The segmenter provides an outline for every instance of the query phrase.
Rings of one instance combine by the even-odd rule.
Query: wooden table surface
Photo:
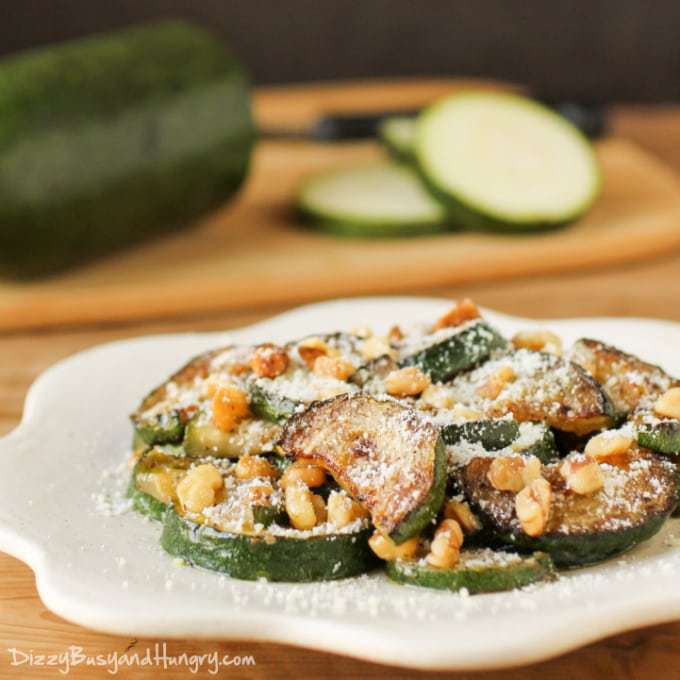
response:
[[[482,304],[504,312],[537,318],[603,315],[660,317],[680,321],[680,253],[673,256],[638,264],[557,276],[543,276],[432,291],[427,294],[450,296],[469,295]],[[0,335],[0,434],[11,430],[19,420],[26,390],[37,375],[55,361],[85,348],[111,340],[150,333],[234,328],[283,311],[279,308],[259,308],[248,313],[241,311],[223,315],[121,326],[66,328],[52,332]],[[32,570],[16,560],[0,552],[0,677],[48,678],[60,676],[56,667],[11,666],[7,647],[42,654],[65,652],[70,645],[82,646],[85,654],[94,655],[129,650],[143,652],[157,641],[129,639],[92,632],[66,622],[48,611],[37,596]],[[486,674],[474,674],[474,678],[538,678],[556,680],[571,678],[680,678],[680,622],[620,635],[550,661],[527,668]],[[256,666],[230,667],[219,677],[265,678],[304,677],[411,678],[420,674],[296,648],[247,642],[231,643],[190,641],[168,642],[168,654],[221,652],[236,655],[253,655]],[[680,172],[680,109],[619,108],[613,114],[614,130],[663,157]],[[125,678],[192,677],[186,669],[161,672],[154,668],[121,671]],[[112,677],[105,671],[79,666],[70,671],[73,677]],[[212,677],[205,666],[196,677]],[[462,673],[450,677],[465,678],[473,675]]]

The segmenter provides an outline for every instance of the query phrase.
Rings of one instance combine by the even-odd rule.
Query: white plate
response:
[[[281,341],[302,335],[368,325],[383,331],[396,322],[431,320],[448,308],[448,301],[418,298],[373,298],[338,301],[305,307],[237,332],[149,337],[113,343],[78,354],[52,367],[31,386],[21,426],[0,442],[0,548],[28,563],[36,573],[38,590],[46,606],[60,616],[84,626],[128,636],[230,638],[285,642],[385,663],[429,669],[485,669],[537,661],[622,630],[680,617],[680,549],[672,534],[680,527],[673,519],[657,538],[616,561],[563,576],[559,582],[520,592],[469,597],[394,585],[379,575],[325,584],[292,585],[243,582],[177,565],[157,547],[159,527],[131,513],[104,517],[95,499],[115,481],[101,476],[123,461],[131,434],[127,416],[144,394],[190,356],[227,342]],[[656,362],[673,373],[680,374],[680,325],[666,322],[630,319],[577,319],[548,322],[568,343],[583,335],[601,338]],[[541,324],[491,313],[488,317],[507,333]]]

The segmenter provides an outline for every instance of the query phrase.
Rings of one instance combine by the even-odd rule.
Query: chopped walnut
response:
[[[340,380],[346,380],[356,371],[351,361],[339,357],[319,356],[314,362],[312,371],[317,375],[329,378],[334,378]]]
[[[583,495],[588,495],[594,493],[602,488],[604,484],[604,480],[602,472],[596,460],[587,456],[581,459],[567,458],[560,467],[560,474],[565,480],[569,489],[578,494]]]
[[[313,369],[316,359],[322,356],[326,356],[330,354],[328,344],[319,337],[315,336],[302,340],[298,345],[298,353],[300,357],[305,363],[310,370]]]
[[[456,420],[473,421],[482,419],[483,415],[480,411],[470,408],[457,402],[452,409],[452,414]]]
[[[248,399],[247,394],[237,386],[230,384],[223,384],[218,387],[212,399],[213,421],[217,428],[224,432],[230,432],[235,429],[239,422],[250,415]]]
[[[285,349],[271,344],[264,344],[256,348],[250,360],[250,366],[255,374],[259,377],[274,378],[284,373],[288,368],[290,361],[289,357]]]
[[[541,475],[541,464],[539,459],[534,456],[527,457],[517,456],[500,456],[493,459],[487,472],[487,479],[496,490],[518,492],[530,484]]]
[[[448,500],[444,506],[444,518],[456,520],[465,533],[472,533],[481,529],[481,524],[470,508],[468,502],[453,500]]]
[[[484,398],[492,400],[496,399],[508,384],[516,379],[516,375],[514,370],[509,364],[498,368],[494,373],[489,376],[485,382],[478,387],[476,391],[478,395]]]
[[[391,342],[398,342],[404,339],[404,335],[399,325],[394,325],[389,329],[388,333],[388,337]]]
[[[367,360],[371,360],[386,355],[394,358],[394,352],[390,345],[388,338],[383,336],[373,336],[365,340],[361,349],[362,357]]]
[[[433,327],[433,331],[448,327],[453,327],[458,326],[466,322],[480,317],[479,311],[475,303],[468,298],[464,299],[456,303],[446,314],[436,321]]]
[[[440,524],[436,531],[430,546],[430,551],[426,558],[427,563],[431,566],[437,568],[451,568],[459,561],[460,553],[460,549],[463,544],[464,538],[462,529],[458,522],[454,519],[444,519]]]
[[[656,414],[666,418],[680,419],[680,387],[674,387],[665,392],[657,401],[654,406],[654,410]]]
[[[562,343],[560,338],[555,334],[546,330],[526,330],[520,331],[512,338],[512,343],[516,349],[528,349],[534,351],[543,351],[561,356],[562,350]]]
[[[587,456],[597,461],[602,461],[618,457],[628,452],[633,444],[632,438],[619,433],[605,432],[590,439],[585,447],[584,452]]]
[[[454,400],[450,390],[446,386],[437,384],[429,384],[423,391],[420,398],[422,405],[426,407],[430,407],[434,409],[451,409],[454,405]]]
[[[387,377],[385,381],[386,390],[390,395],[399,397],[420,395],[430,383],[429,377],[416,367],[411,366],[393,371]]]
[[[552,499],[552,490],[548,481],[543,478],[538,478],[519,492],[515,499],[515,510],[522,529],[527,535],[534,537],[540,536],[545,530],[550,514]]]

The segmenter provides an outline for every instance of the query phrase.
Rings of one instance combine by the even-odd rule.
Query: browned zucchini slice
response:
[[[595,340],[585,338],[576,342],[571,353],[572,360],[590,373],[601,386],[619,413],[626,414],[640,408],[648,408],[665,392],[672,387],[680,385],[680,381],[675,380],[659,367],[622,351],[617,348]]]
[[[198,411],[199,402],[201,398],[200,385],[212,374],[228,374],[231,380],[238,380],[250,354],[251,348],[230,346],[207,352],[195,357],[163,383],[148,394],[137,409],[131,416],[137,434],[148,444],[181,443],[184,434],[186,424]]]
[[[243,455],[250,455],[273,452],[281,433],[281,428],[274,423],[265,420],[249,418],[240,422],[233,431],[225,432],[216,427],[208,414],[202,412],[192,418],[186,426],[182,445],[187,456],[200,458],[208,456],[237,458]]]
[[[197,379],[206,378],[210,371],[211,362],[223,349],[204,353],[193,358],[166,381],[154,389],[145,397],[136,411],[130,417],[137,433],[147,444],[179,443],[184,435],[184,427],[193,414],[190,404],[182,403],[180,395],[192,385]]]
[[[552,354],[521,349],[492,359],[476,369],[454,380],[451,384],[454,399],[481,412],[486,417],[499,418],[511,413],[517,421],[545,422],[556,429],[582,435],[611,426],[613,422],[611,405],[597,383],[580,366]],[[498,387],[496,392],[487,392],[486,387]],[[497,382],[499,375],[503,375],[501,382]]]
[[[370,512],[373,524],[398,544],[419,533],[437,513],[443,502],[446,479],[446,454],[439,430],[416,411],[393,400],[379,400],[365,394],[343,395],[330,400],[314,403],[303,413],[293,416],[286,424],[280,446],[289,456],[312,461],[328,470],[340,485]]]
[[[302,411],[312,402],[332,397],[341,394],[358,392],[357,386],[344,379],[323,375],[318,375],[313,369],[315,359],[323,355],[343,360],[355,368],[363,362],[360,351],[365,339],[357,335],[341,333],[310,336],[286,344],[285,348],[290,359],[290,363],[286,372],[273,378],[255,378],[250,386],[250,402],[252,411],[261,418],[277,423],[283,423],[296,412]]]
[[[491,486],[487,474],[492,458],[476,458],[465,467],[461,476],[464,492],[473,509],[496,540],[502,543],[533,551],[538,550],[549,553],[557,565],[574,566],[601,561],[626,550],[654,535],[661,527],[675,507],[677,500],[677,479],[673,466],[655,455],[640,449],[617,458],[616,464],[600,464],[605,482],[602,490],[590,495],[580,495],[568,490],[559,470],[560,462],[543,466],[543,476],[550,482],[552,489],[551,511],[545,531],[541,536],[531,537],[522,531],[515,510],[515,494],[508,491],[500,491]]]
[[[169,504],[177,498],[175,490],[178,482],[190,467],[192,461],[186,458],[172,455],[159,448],[154,448],[143,454],[134,467],[127,494],[131,498],[133,506],[138,512],[157,520],[161,520]]]

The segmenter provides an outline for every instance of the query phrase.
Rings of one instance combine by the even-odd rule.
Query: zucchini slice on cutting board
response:
[[[378,127],[378,136],[381,142],[394,159],[401,162],[413,163],[415,159],[414,154],[414,146],[416,130],[416,118],[407,116],[390,116],[382,121]]]
[[[598,195],[601,183],[599,166],[589,141],[566,119],[538,103],[513,94],[494,92],[468,91],[452,95],[434,104],[419,116],[415,138],[414,151],[418,167],[429,188],[448,208],[454,225],[470,228],[515,231],[554,227],[573,221],[585,213]]]
[[[325,468],[350,495],[367,509],[376,528],[399,544],[416,535],[435,517],[443,502],[447,475],[445,449],[438,429],[416,411],[393,400],[379,400],[364,394],[346,395],[312,405],[308,410],[291,418],[285,426],[280,445],[285,453],[297,459],[309,460]]]
[[[426,190],[414,170],[396,162],[387,160],[354,167],[329,170],[313,175],[303,183],[298,196],[298,210],[316,228],[343,236],[358,237],[377,237],[414,236],[442,231],[446,225],[446,211]]]
[[[546,553],[536,553],[526,556],[504,551],[494,551],[487,548],[461,550],[459,563],[451,568],[438,568],[428,565],[424,559],[391,561],[386,564],[387,575],[391,580],[403,584],[457,592],[464,589],[471,594],[507,591],[550,579],[554,577],[554,567],[551,559]]]
[[[674,509],[677,502],[677,484],[676,471],[671,464],[652,454],[639,450],[622,456],[613,464],[600,464],[605,486],[591,495],[581,495],[570,491],[559,471],[560,463],[543,466],[543,476],[552,486],[552,500],[550,514],[543,534],[536,537],[529,536],[522,529],[515,512],[515,493],[508,491],[499,491],[492,486],[487,475],[492,458],[477,458],[468,463],[462,471],[461,479],[465,496],[491,536],[499,543],[533,551],[543,551],[549,554],[557,566],[578,566],[599,562],[625,551],[656,534]]]

